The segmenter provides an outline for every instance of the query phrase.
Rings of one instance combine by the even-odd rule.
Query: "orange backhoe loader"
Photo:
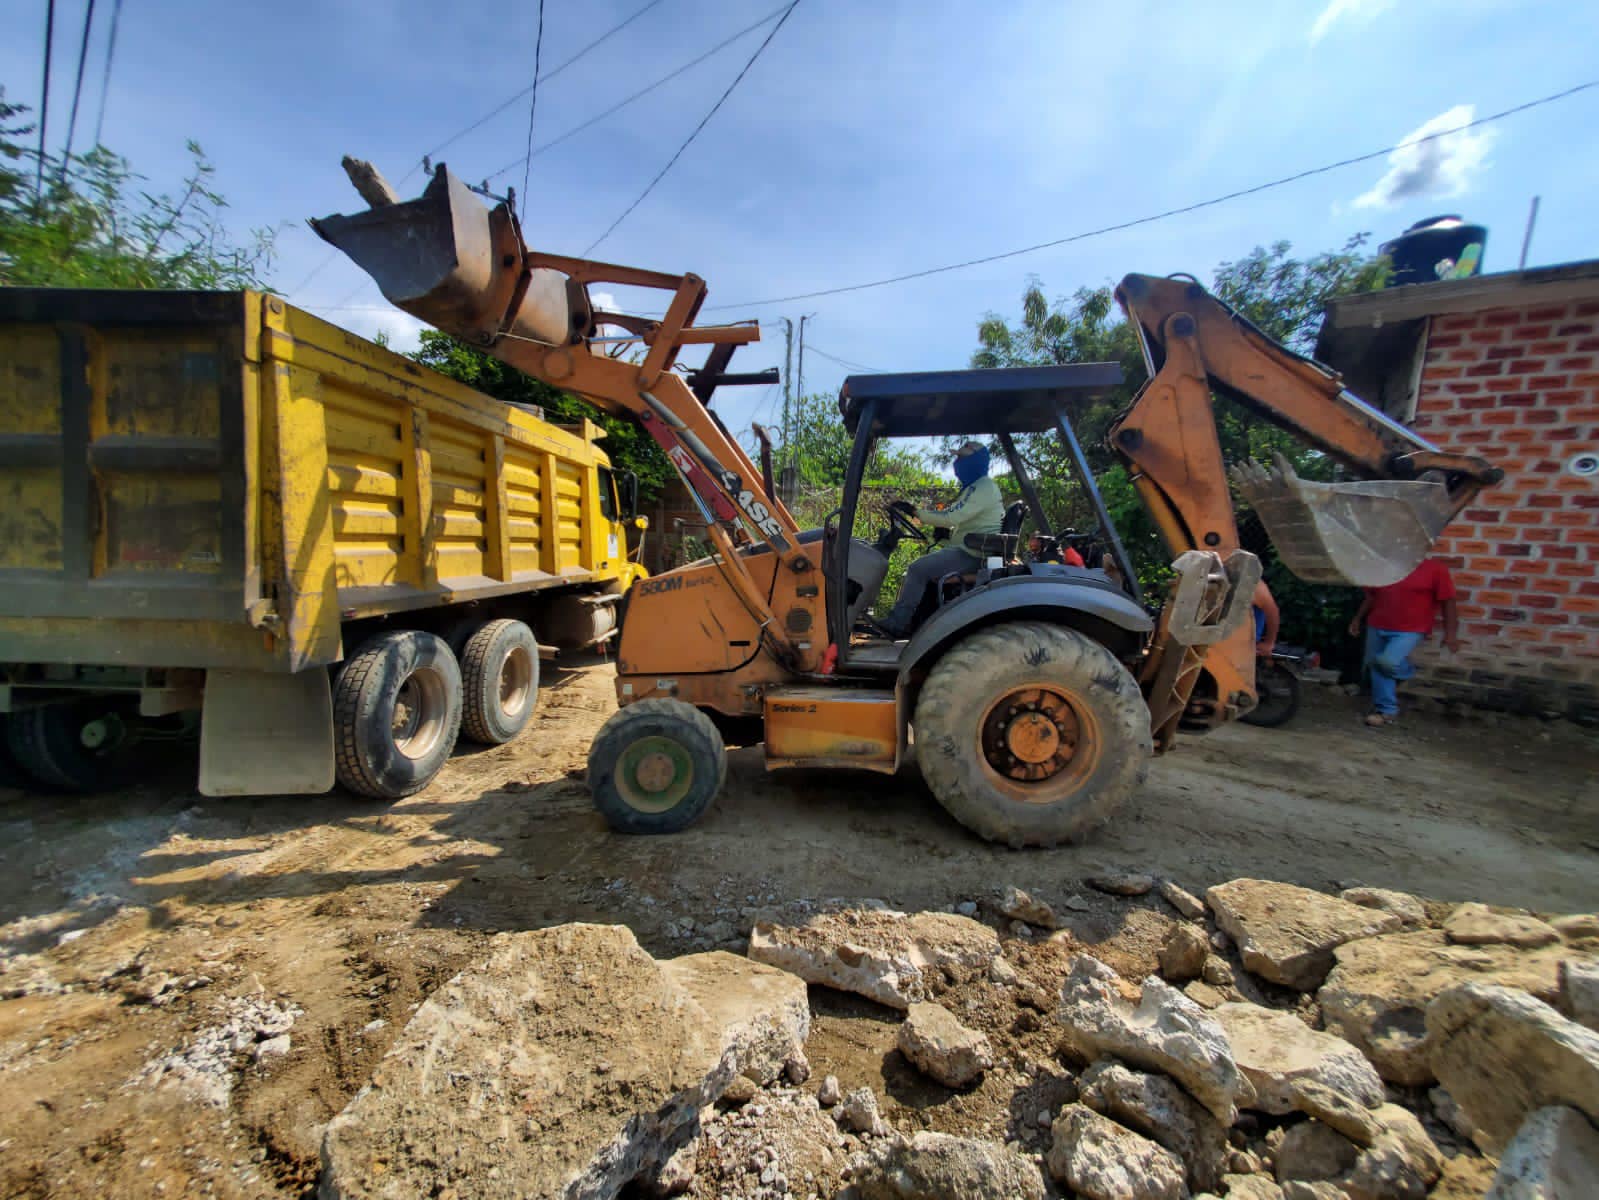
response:
[[[759,339],[757,325],[694,326],[707,289],[702,280],[541,253],[527,247],[509,200],[489,207],[441,165],[420,199],[400,204],[372,168],[345,160],[371,211],[312,222],[319,233],[364,268],[396,306],[531,375],[638,421],[667,454],[701,506],[715,553],[633,587],[625,603],[618,655],[618,711],[599,732],[588,757],[594,803],[617,830],[664,833],[684,828],[709,806],[725,780],[725,730],[758,727],[769,767],[846,767],[894,773],[912,750],[933,795],[958,819],[984,837],[1020,846],[1074,840],[1105,820],[1144,777],[1152,752],[1169,748],[1179,727],[1208,730],[1248,711],[1255,702],[1250,600],[1261,564],[1241,546],[1212,407],[1213,393],[1231,396],[1341,464],[1350,483],[1300,481],[1288,465],[1239,464],[1233,475],[1293,571],[1309,579],[1372,586],[1397,581],[1419,563],[1444,525],[1500,472],[1480,459],[1443,453],[1343,389],[1336,374],[1281,347],[1190,280],[1128,275],[1116,293],[1144,346],[1151,377],[1108,434],[1175,558],[1171,589],[1151,616],[1068,417],[1069,404],[1120,382],[1116,364],[850,377],[839,401],[854,443],[838,510],[820,530],[802,530],[707,405],[737,346]],[[873,635],[867,616],[897,542],[926,533],[895,512],[874,542],[853,535],[863,473],[879,438],[969,436],[998,442],[1025,497],[996,535],[969,535],[981,566],[937,581],[923,599],[921,626],[904,642]],[[1029,512],[1040,534],[1052,533],[1013,439],[1041,433],[1058,434],[1097,514],[1100,554],[1081,567],[1021,554],[1020,525]],[[594,310],[588,288],[597,284],[659,288],[669,298],[660,320]],[[645,349],[639,363],[607,356],[593,340],[603,324],[627,329]],[[706,363],[686,378],[674,368],[685,346],[709,345]]]

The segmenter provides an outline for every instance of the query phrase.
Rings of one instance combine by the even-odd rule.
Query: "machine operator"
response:
[[[975,571],[981,563],[981,556],[965,547],[967,534],[996,534],[1000,531],[1005,505],[997,484],[989,476],[990,451],[978,442],[968,441],[957,450],[951,465],[962,490],[952,502],[920,508],[900,500],[891,505],[929,527],[949,530],[949,547],[928,552],[912,563],[904,576],[895,606],[880,624],[895,640],[910,636],[913,618],[927,588],[947,574]]]

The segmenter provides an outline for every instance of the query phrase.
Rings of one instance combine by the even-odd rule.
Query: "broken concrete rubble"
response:
[[[1574,1020],[1590,1029],[1599,1031],[1599,959],[1567,959],[1560,964],[1559,973],[1560,998],[1562,1007]]]
[[[1340,899],[1360,906],[1386,912],[1398,917],[1404,925],[1413,926],[1424,924],[1427,919],[1426,907],[1420,899],[1408,893],[1389,889],[1366,887],[1351,887],[1339,893]]]
[[[1189,920],[1196,921],[1202,920],[1207,912],[1202,901],[1171,880],[1163,880],[1158,884],[1161,897],[1181,915]]]
[[[609,1198],[634,1179],[654,1179],[672,1156],[698,1132],[699,1115],[743,1069],[761,1070],[786,1028],[785,1058],[802,1042],[808,1018],[801,981],[724,954],[693,956],[700,961],[671,971],[643,951],[627,928],[580,924],[498,937],[486,962],[454,977],[423,1003],[362,1090],[329,1125],[324,1138],[322,1195],[327,1200],[375,1200],[436,1194],[468,1185],[492,1167],[505,1194]],[[683,981],[726,993],[713,1018]]]
[[[1041,1171],[1032,1160],[1003,1145],[979,1139],[925,1131],[909,1137],[899,1136],[881,1141],[870,1148],[854,1175],[854,1188],[862,1200],[1044,1200],[1045,1186]]]
[[[1107,966],[1089,955],[1078,955],[1064,983],[1057,1016],[1073,1049],[1090,1060],[1106,1055],[1171,1076],[1222,1123],[1230,1126],[1235,1118],[1240,1077],[1222,1028],[1200,1006],[1153,975],[1145,979],[1137,1006],[1123,996],[1124,982]]]
[[[1357,1046],[1387,1082],[1411,1086],[1428,1085],[1436,1079],[1427,1058],[1425,1012],[1431,1001],[1448,988],[1467,982],[1495,983],[1521,989],[1551,1003],[1558,998],[1558,965],[1571,952],[1557,946],[1526,950],[1504,945],[1458,946],[1449,943],[1440,930],[1420,930],[1358,940],[1337,948],[1335,966],[1317,995],[1326,1028]]]
[[[1026,924],[1052,930],[1058,928],[1060,923],[1056,913],[1048,904],[1013,886],[1006,889],[999,900],[999,910],[1004,916]]]
[[[803,1044],[810,1031],[810,1009],[803,982],[792,974],[763,966],[727,952],[712,951],[660,962],[661,970],[703,1008],[712,1021],[724,1031],[724,1045],[737,1055],[738,1073],[763,1086],[772,1082],[792,1060],[804,1063]]]
[[[1580,1112],[1562,1105],[1541,1108],[1527,1117],[1505,1149],[1485,1200],[1586,1200],[1599,1195],[1599,1133]]]
[[[1130,897],[1146,894],[1154,888],[1155,880],[1147,874],[1122,872],[1092,877],[1086,880],[1089,886],[1107,894]]]
[[[1439,1080],[1477,1128],[1477,1143],[1488,1152],[1499,1152],[1529,1115],[1541,1107],[1564,1104],[1582,1111],[1590,1120],[1599,1121],[1599,1034],[1564,1017],[1551,1006],[1517,990],[1480,984],[1465,984],[1444,992],[1427,1008],[1426,1025],[1431,1038],[1430,1062]]]
[[[1354,1046],[1338,1037],[1312,1029],[1293,1014],[1248,1003],[1225,1003],[1211,1010],[1210,1015],[1223,1027],[1239,1070],[1251,1086],[1254,1098],[1243,1100],[1243,1106],[1278,1115],[1296,1111],[1292,1088],[1295,1083],[1315,1081],[1367,1107],[1375,1107],[1385,1099],[1382,1082],[1374,1069]]]
[[[1226,1129],[1203,1107],[1172,1080],[1163,1075],[1134,1071],[1108,1058],[1092,1065],[1078,1080],[1080,1102],[1147,1137],[1173,1153],[1185,1165],[1189,1186],[1196,1191],[1215,1188],[1226,1164],[1228,1149]]]
[[[1080,1104],[1069,1104],[1053,1122],[1051,1146],[1045,1162],[1052,1177],[1086,1200],[1180,1200],[1184,1194],[1184,1170],[1175,1155],[1157,1144]]]
[[[1528,949],[1552,944],[1561,940],[1560,934],[1554,927],[1526,913],[1494,911],[1484,904],[1472,902],[1459,905],[1444,922],[1443,929],[1450,942],[1459,945],[1481,945],[1504,944]]]
[[[1173,926],[1160,952],[1159,963],[1161,974],[1170,981],[1180,983],[1195,979],[1201,975],[1210,951],[1208,938],[1202,928],[1192,924],[1181,923]]]
[[[967,1029],[945,1008],[933,1002],[920,1002],[910,1006],[897,1034],[897,1048],[918,1069],[936,1081],[952,1088],[965,1087],[977,1081],[995,1063],[988,1038],[984,1034]]]
[[[857,1133],[879,1135],[890,1133],[892,1129],[882,1120],[876,1095],[869,1087],[862,1087],[847,1093],[835,1110],[833,1115],[840,1125],[849,1130]]]
[[[1205,896],[1219,927],[1237,943],[1246,968],[1272,982],[1308,992],[1321,985],[1333,965],[1333,951],[1342,944],[1399,928],[1400,919],[1392,914],[1370,909],[1294,885],[1254,879],[1238,879],[1209,889]]]
[[[999,953],[998,937],[985,924],[953,914],[925,912],[908,915],[897,911],[849,911],[819,914],[799,925],[757,924],[750,935],[749,958],[793,973],[807,982],[852,992],[899,1010],[928,997],[931,974],[945,968],[960,971],[986,970]]]
[[[1363,1144],[1314,1118],[1288,1130],[1277,1153],[1276,1177],[1286,1190],[1290,1181],[1333,1183],[1348,1200],[1422,1200],[1442,1172],[1442,1157],[1413,1114],[1394,1104],[1385,1104],[1370,1114],[1369,1142]]]

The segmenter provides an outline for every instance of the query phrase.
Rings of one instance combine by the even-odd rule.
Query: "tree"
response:
[[[1082,289],[1051,304],[1035,278],[1023,293],[1020,320],[1015,325],[993,312],[981,319],[971,365],[981,367],[1118,361],[1125,381],[1105,399],[1078,407],[1072,418],[1112,519],[1146,588],[1161,584],[1169,569],[1167,552],[1120,462],[1105,444],[1105,430],[1148,378],[1135,331],[1117,315],[1111,288]],[[1299,353],[1312,348],[1325,305],[1337,296],[1381,287],[1387,276],[1387,261],[1364,254],[1365,234],[1353,238],[1339,251],[1293,259],[1290,242],[1280,241],[1217,267],[1211,291],[1271,336]],[[1331,647],[1355,605],[1351,590],[1312,585],[1297,579],[1281,564],[1253,513],[1240,507],[1240,531],[1246,547],[1262,555],[1268,581],[1281,606],[1286,639]],[[1283,452],[1306,478],[1329,478],[1333,467],[1326,457],[1229,400],[1217,397],[1214,410],[1225,460],[1268,459],[1271,451]],[[1048,512],[1065,524],[1082,527],[1093,521],[1082,487],[1056,437],[1037,435],[1024,439],[1021,448]]]
[[[604,450],[617,470],[632,470],[638,476],[641,501],[653,501],[677,474],[659,446],[631,419],[604,415],[587,401],[527,375],[480,350],[468,346],[449,335],[435,330],[422,330],[419,349],[411,356],[422,364],[501,401],[542,407],[547,419],[555,423],[577,423],[586,417],[605,429]]]
[[[26,122],[26,107],[7,103],[0,87],[0,284],[26,286],[225,289],[262,286],[273,255],[272,231],[255,229],[243,243],[234,242],[222,220],[228,202],[212,186],[215,169],[195,142],[188,143],[192,167],[176,194],[145,192],[127,160],[100,146],[66,159],[25,142],[35,127]]]

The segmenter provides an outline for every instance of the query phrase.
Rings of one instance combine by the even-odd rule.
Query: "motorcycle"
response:
[[[1298,673],[1303,666],[1316,664],[1309,661],[1316,656],[1300,648],[1279,645],[1268,658],[1257,659],[1256,668],[1257,706],[1239,719],[1245,723],[1261,727],[1274,728],[1285,724],[1296,714],[1300,704],[1302,682]]]

